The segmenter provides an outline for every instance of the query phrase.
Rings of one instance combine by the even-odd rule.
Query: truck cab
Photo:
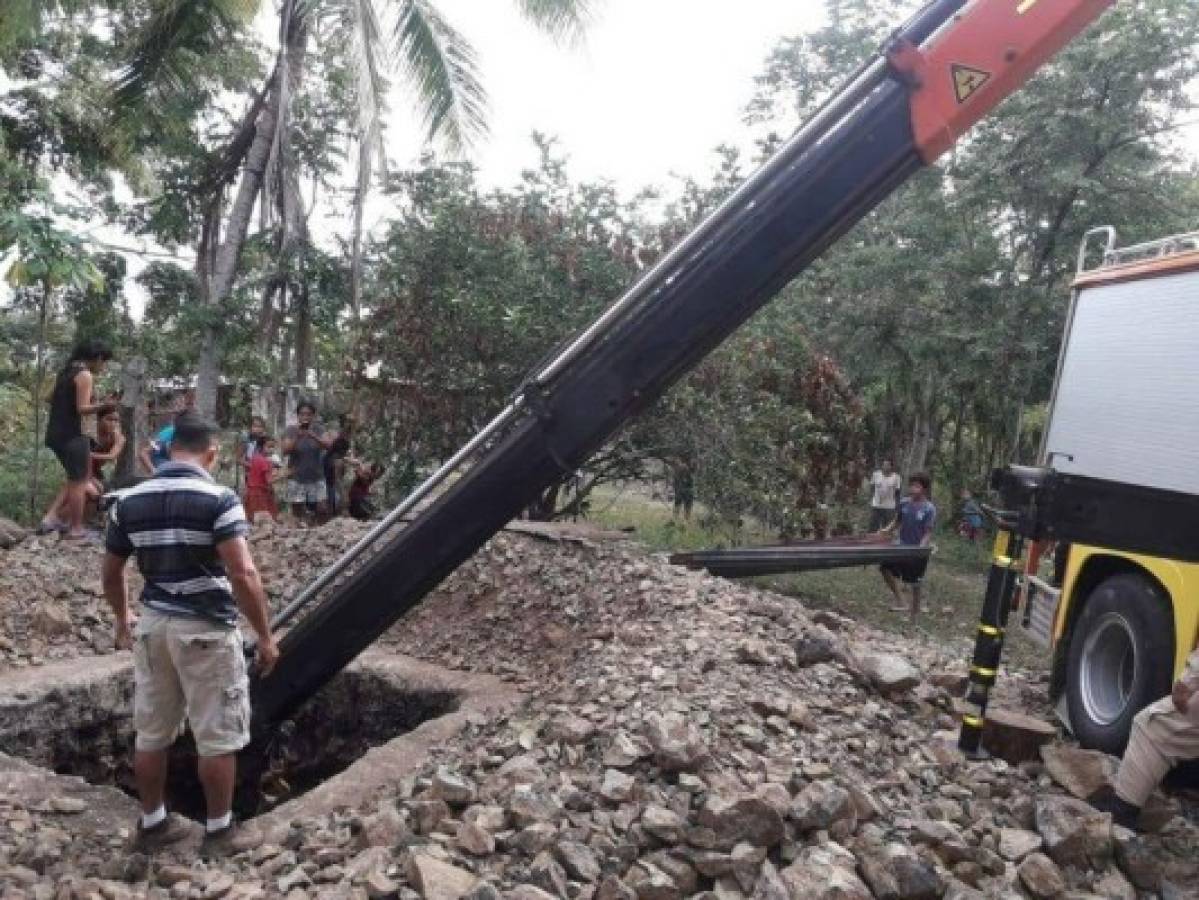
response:
[[[1120,249],[1111,227],[1092,231],[1082,245],[1038,464],[1059,484],[1036,500],[1035,526],[1027,529],[1034,543],[1025,566],[1023,599],[1016,611],[1021,629],[1052,652],[1051,693],[1062,719],[1083,745],[1116,754],[1123,751],[1135,713],[1168,693],[1199,635],[1199,533],[1190,530],[1190,510],[1199,505],[1199,233],[1184,234]],[[1053,543],[1055,557],[1051,575],[1039,557]],[[1090,265],[1096,235],[1106,239],[1097,263]]]

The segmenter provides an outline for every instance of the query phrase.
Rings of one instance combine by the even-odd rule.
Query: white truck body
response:
[[[1199,494],[1199,271],[1185,271],[1174,275],[1082,286],[1075,296],[1043,444],[1042,463],[1063,472],[1150,487]]]

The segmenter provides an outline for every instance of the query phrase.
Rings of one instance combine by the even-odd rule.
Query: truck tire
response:
[[[1175,647],[1173,613],[1163,589],[1149,578],[1139,574],[1127,573],[1107,577],[1092,589],[1073,631],[1067,657],[1066,695],[1071,728],[1082,746],[1115,755],[1123,754],[1134,717],[1142,708],[1168,694],[1172,684]]]

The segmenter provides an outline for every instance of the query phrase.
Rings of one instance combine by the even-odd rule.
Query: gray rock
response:
[[[1162,877],[1162,865],[1147,842],[1131,830],[1118,826],[1113,826],[1113,834],[1116,862],[1138,889],[1154,892],[1160,889]]]
[[[773,847],[782,840],[784,833],[783,819],[771,804],[759,797],[747,796],[729,800],[714,796],[707,800],[698,815],[698,824],[712,831],[716,848],[730,850],[739,843],[747,843],[757,847]]]
[[[608,875],[602,881],[596,891],[594,900],[637,900],[637,894],[631,887],[615,875]]]
[[[479,879],[471,873],[422,852],[415,852],[410,855],[407,869],[408,879],[425,900],[458,900],[476,887]]]
[[[364,886],[369,900],[392,900],[399,896],[399,885],[383,872],[377,870],[372,872],[366,877]]]
[[[596,732],[596,727],[591,721],[576,715],[567,714],[559,717],[552,722],[548,730],[548,738],[570,745],[577,745],[587,742]]]
[[[450,810],[447,804],[442,800],[423,800],[410,802],[408,808],[412,818],[413,826],[417,834],[426,835],[432,833],[442,821],[450,817]]]
[[[500,766],[496,774],[499,777],[510,785],[533,784],[540,783],[547,778],[544,770],[533,757],[526,754],[513,757]]]
[[[374,871],[386,871],[392,862],[392,857],[389,849],[382,847],[370,847],[361,851],[348,862],[345,867],[346,875],[352,880],[361,880]]]
[[[558,900],[565,895],[555,895],[532,885],[524,884],[526,885],[520,885],[502,895],[505,900]]]
[[[82,813],[88,809],[88,803],[81,798],[73,797],[63,797],[60,796],[51,798],[49,802],[51,809],[55,812],[68,815],[76,815]]]
[[[1119,869],[1110,868],[1093,884],[1093,892],[1110,900],[1137,900],[1137,890]]]
[[[937,900],[945,891],[944,881],[936,871],[913,852],[909,847],[897,842],[882,845],[869,841],[863,841],[858,844],[856,855],[862,876],[879,900]]]
[[[494,835],[474,822],[464,821],[459,824],[456,837],[456,844],[464,851],[469,854],[479,856],[485,856],[495,852],[495,840]]]
[[[679,891],[686,895],[694,893],[698,888],[698,875],[695,869],[681,854],[671,850],[659,850],[642,859],[641,863],[649,863],[667,875]]]
[[[957,826],[946,822],[926,820],[919,820],[915,824],[911,839],[915,843],[922,843],[933,847],[938,856],[948,865],[974,860],[972,849]]]
[[[650,717],[647,722],[648,733],[655,764],[667,772],[696,772],[708,758],[708,751],[701,733],[681,715],[672,713],[667,715]]]
[[[855,655],[858,668],[878,691],[885,694],[902,693],[910,690],[921,682],[920,672],[905,658],[895,654],[871,652]]]
[[[519,832],[513,840],[513,846],[527,854],[534,855],[552,844],[557,838],[558,834],[557,829],[553,824],[545,822],[535,822]]]
[[[1018,862],[1031,853],[1042,849],[1044,842],[1040,834],[1021,829],[1003,828],[1000,832],[998,847],[998,852],[1004,859],[1014,862]]]
[[[30,626],[35,633],[46,638],[52,638],[63,637],[72,633],[75,626],[70,614],[66,607],[59,603],[44,601],[36,608],[30,618]]]
[[[563,868],[547,850],[540,853],[533,859],[528,871],[527,882],[546,891],[554,897],[567,897],[567,877]]]
[[[824,779],[812,782],[802,789],[795,797],[789,815],[801,831],[810,831],[820,829],[828,829],[835,822],[855,816],[855,810],[849,792],[831,780]]]
[[[618,731],[613,737],[611,742],[605,752],[603,762],[606,767],[626,768],[651,755],[653,751],[647,742],[640,738],[636,738],[623,731]]]
[[[614,769],[608,769],[605,773],[600,789],[600,793],[603,798],[616,803],[627,801],[632,795],[637,780],[631,776]]]
[[[809,629],[794,644],[796,663],[801,668],[832,661],[840,655],[841,640],[823,625],[815,625]]]
[[[683,900],[685,894],[666,873],[651,863],[642,861],[632,867],[625,877],[625,881],[639,900]]]
[[[0,517],[0,549],[6,550],[16,546],[27,537],[28,533],[26,530],[10,519],[4,517]]]
[[[760,873],[754,885],[751,896],[752,900],[791,900],[791,894],[786,884],[777,870],[771,863],[767,862],[761,867]]]
[[[641,821],[642,828],[649,834],[665,843],[676,844],[682,840],[685,824],[684,820],[673,811],[659,805],[651,804],[645,808],[642,814]]]
[[[855,873],[856,862],[853,856],[836,843],[806,847],[791,865],[782,870],[779,876],[790,892],[791,900],[874,900],[870,890]]]
[[[494,886],[486,882],[480,882],[475,888],[463,896],[462,900],[501,900],[501,895],[499,890]]]
[[[769,665],[773,662],[769,645],[764,641],[753,639],[746,639],[739,644],[737,650],[737,659],[741,662],[753,665]]]
[[[1055,863],[1043,853],[1035,852],[1026,857],[1017,870],[1021,882],[1031,895],[1038,900],[1047,900],[1058,896],[1066,890],[1065,879]]]
[[[1042,747],[1040,753],[1046,771],[1057,783],[1074,796],[1084,800],[1109,784],[1118,767],[1119,760],[1101,752],[1057,744]]]
[[[586,845],[575,841],[561,841],[556,848],[557,856],[568,876],[574,880],[589,883],[597,881],[601,873],[600,863],[592,849]]]
[[[1059,865],[1080,868],[1103,868],[1113,852],[1111,816],[1095,809],[1085,802],[1072,798],[1049,796],[1038,799],[1036,805],[1036,828],[1044,840],[1046,853]]]
[[[508,811],[511,819],[518,827],[538,822],[546,822],[556,820],[563,812],[562,805],[544,787],[535,785],[520,785],[515,788],[508,806]]]
[[[455,772],[439,769],[433,777],[430,789],[430,796],[452,805],[464,805],[474,802],[477,796],[477,788],[472,780]]]

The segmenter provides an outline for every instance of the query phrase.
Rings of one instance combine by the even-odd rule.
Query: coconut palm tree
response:
[[[430,0],[280,0],[278,7],[278,47],[273,64],[239,124],[196,187],[204,201],[196,266],[202,299],[211,312],[201,347],[197,388],[197,407],[206,415],[214,412],[219,362],[220,308],[232,291],[240,255],[258,204],[279,229],[278,250],[284,258],[303,237],[303,212],[288,139],[292,98],[308,71],[309,40],[317,29],[330,30],[338,36],[329,46],[345,47],[356,93],[357,186],[352,214],[352,308],[358,309],[361,291],[362,215],[373,174],[384,159],[382,141],[389,83],[393,78],[404,82],[414,100],[427,139],[460,153],[486,131],[486,96],[473,47]],[[198,45],[211,46],[213,34],[248,29],[258,13],[262,0],[154,0],[133,54],[115,89],[118,110],[147,100],[169,105],[172,93],[188,90],[187,61]],[[513,0],[522,16],[558,40],[576,39],[585,27],[593,0]]]

